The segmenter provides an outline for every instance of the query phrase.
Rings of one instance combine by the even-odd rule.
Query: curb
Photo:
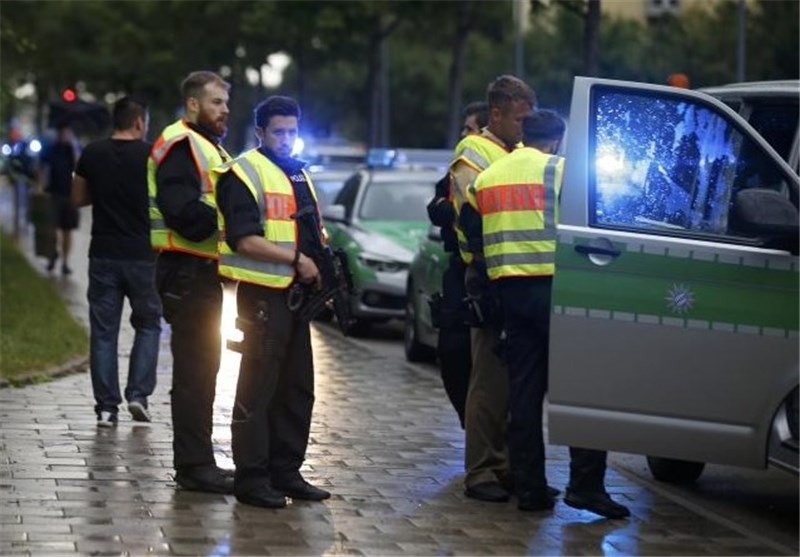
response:
[[[27,373],[11,379],[0,378],[0,389],[9,388],[16,388],[34,384],[48,382],[54,379],[75,374],[88,372],[89,368],[89,359],[88,355],[82,355],[59,365],[48,368],[43,370]]]

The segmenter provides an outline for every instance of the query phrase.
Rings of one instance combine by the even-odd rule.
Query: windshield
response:
[[[318,198],[320,208],[326,207],[331,204],[338,193],[342,188],[344,183],[344,179],[340,179],[338,180],[314,180],[313,182]]]
[[[359,216],[363,220],[423,221],[427,219],[426,205],[433,195],[434,191],[434,183],[427,182],[373,182],[369,184],[363,199]]]

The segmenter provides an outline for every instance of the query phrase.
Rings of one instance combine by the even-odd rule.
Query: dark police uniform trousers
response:
[[[174,463],[175,469],[209,465],[214,466],[215,460],[212,442],[213,412],[217,374],[220,366],[222,291],[215,260],[180,252],[162,251],[157,258],[156,279],[165,319],[171,325],[171,350],[173,358],[173,371],[171,397]]]
[[[542,495],[546,487],[544,438],[543,431],[543,402],[548,386],[548,366],[552,276],[508,278],[495,281],[501,298],[504,327],[507,336],[506,353],[510,382],[510,416],[508,432],[510,462],[517,494]],[[570,448],[570,490],[582,493],[603,493],[606,464],[606,452],[579,448]]]
[[[298,318],[287,308],[286,291],[240,282],[237,289],[238,317],[251,323],[258,323],[257,313],[262,310],[266,317],[266,335],[248,327],[244,332],[244,352],[241,361],[232,419],[232,449],[236,468],[235,487],[237,492],[246,491],[266,481],[275,484],[285,484],[299,478],[308,442],[314,398],[314,372],[309,323]]]
[[[465,410],[471,366],[470,328],[462,322],[463,301],[466,296],[466,289],[464,284],[465,266],[458,253],[450,253],[449,264],[442,277],[442,309],[437,348],[443,385],[449,400],[456,411],[463,430],[465,423]]]

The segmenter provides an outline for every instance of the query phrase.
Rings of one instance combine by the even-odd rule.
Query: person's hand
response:
[[[319,270],[313,260],[304,254],[300,253],[298,261],[296,265],[296,270],[298,274],[300,282],[307,284],[313,284],[316,289],[321,289],[321,278]]]

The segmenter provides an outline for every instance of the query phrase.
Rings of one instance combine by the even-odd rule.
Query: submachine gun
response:
[[[312,285],[296,283],[290,287],[287,302],[290,310],[296,313],[299,318],[309,322],[322,312],[331,306],[341,331],[347,336],[353,321],[350,311],[349,298],[355,291],[346,254],[341,248],[333,250],[322,241],[316,210],[313,206],[307,206],[291,216],[296,220],[298,227],[302,227],[312,240],[313,253],[307,254],[314,262],[320,272],[322,287],[318,290]]]

